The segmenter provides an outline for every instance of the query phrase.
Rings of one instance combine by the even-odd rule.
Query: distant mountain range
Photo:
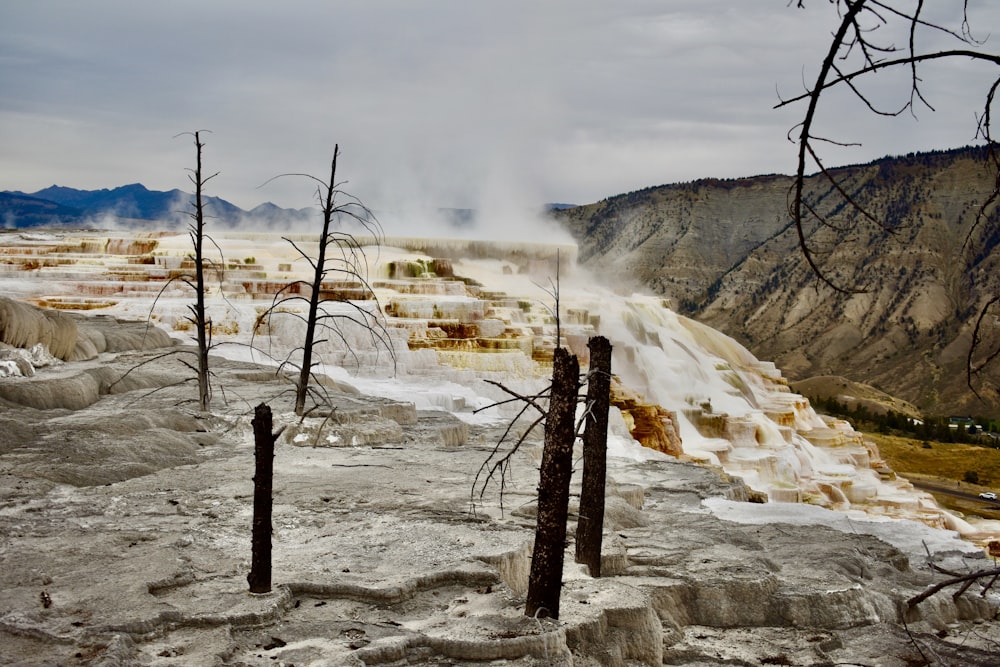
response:
[[[109,189],[82,190],[54,185],[33,193],[14,191],[0,192],[0,227],[19,228],[45,226],[77,227],[86,226],[104,226],[109,223],[141,228],[154,220],[159,228],[165,223],[180,225],[186,223],[193,208],[194,195],[175,189],[167,192],[150,190],[141,184],[137,183]],[[205,208],[212,221],[225,227],[234,227],[242,225],[267,226],[275,224],[287,225],[315,219],[316,209],[285,209],[270,203],[264,203],[248,211],[217,197],[204,197]]]
[[[150,190],[139,182],[110,189],[82,190],[54,185],[36,192],[0,191],[0,228],[61,227],[66,228],[122,226],[139,229],[152,227],[155,221],[156,228],[186,225],[193,210],[194,195],[175,189],[167,192]],[[247,211],[219,197],[204,197],[206,212],[213,224],[228,228],[245,227],[260,229],[294,226],[319,220],[318,209],[311,207],[296,209],[283,208],[267,201]],[[467,230],[476,224],[476,209],[440,207],[436,210],[442,222],[458,231]],[[573,204],[553,203],[544,206],[545,210],[554,211],[572,208]]]

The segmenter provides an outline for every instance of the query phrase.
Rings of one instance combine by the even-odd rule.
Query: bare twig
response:
[[[937,583],[927,589],[923,592],[908,599],[907,604],[908,608],[912,608],[924,600],[946,587],[987,577],[994,577],[1000,574],[1000,568],[991,568],[993,569],[981,570],[968,574],[950,578]]]
[[[924,18],[925,0],[829,0],[837,8],[840,22],[833,34],[814,80],[799,95],[779,99],[775,109],[804,102],[806,107],[801,121],[790,130],[789,139],[798,145],[797,167],[788,198],[788,211],[795,227],[799,248],[808,266],[821,282],[838,293],[855,293],[864,290],[848,284],[828,272],[811,230],[813,224],[844,235],[863,223],[890,234],[896,229],[895,221],[880,219],[855,196],[841,179],[824,165],[816,149],[821,143],[843,146],[856,144],[818,136],[815,126],[819,105],[826,92],[836,88],[848,90],[867,111],[881,116],[896,117],[907,111],[915,115],[918,104],[934,112],[934,108],[924,91],[920,74],[922,66],[937,61],[958,61],[1000,67],[1000,54],[979,49],[985,42],[974,39],[968,20],[968,2],[963,0],[960,27],[950,27]],[[977,119],[977,136],[986,142],[986,164],[994,175],[993,189],[980,205],[960,251],[960,257],[974,267],[981,257],[972,251],[977,240],[987,244],[995,229],[991,225],[983,236],[979,229],[993,224],[1000,195],[1000,156],[991,134],[992,108],[1000,82],[1000,76],[995,76],[985,95],[982,110]],[[909,78],[909,94],[896,108],[888,108],[876,103],[858,85],[882,73],[904,69]],[[966,364],[967,385],[981,399],[972,379],[1000,358],[1000,346],[982,353],[987,312],[1000,298],[993,295],[980,310]],[[806,198],[807,168],[814,164],[823,182],[828,183],[838,195],[840,203],[859,215],[836,221],[831,219],[841,207],[833,207],[828,214]],[[928,31],[958,42],[941,48],[922,49],[921,38]],[[897,27],[906,32],[906,43],[899,46],[882,37],[881,28],[893,30]],[[805,0],[796,0],[795,7],[805,8]]]

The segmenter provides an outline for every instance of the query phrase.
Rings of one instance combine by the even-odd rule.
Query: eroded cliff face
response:
[[[816,280],[799,249],[787,210],[790,177],[766,176],[726,181],[709,180],[651,188],[553,214],[580,244],[580,261],[585,267],[669,297],[677,308],[742,341],[760,358],[772,359],[794,380],[820,375],[840,375],[877,386],[933,414],[997,411],[1000,376],[994,370],[977,387],[988,403],[980,403],[965,384],[964,368],[975,321],[981,307],[1000,289],[1000,220],[993,203],[977,218],[992,191],[995,179],[984,166],[982,150],[963,150],[882,160],[872,164],[835,170],[853,198],[886,227],[866,225],[862,216],[843,204],[822,179],[813,176],[807,184],[807,195],[838,227],[809,226],[805,231],[819,263],[832,278],[859,293],[838,293]],[[984,351],[996,342],[996,328],[988,317]]]

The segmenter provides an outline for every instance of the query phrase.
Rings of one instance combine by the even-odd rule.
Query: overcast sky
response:
[[[805,109],[772,110],[779,97],[802,93],[804,81],[814,77],[837,18],[828,0],[810,0],[805,10],[789,7],[787,0],[330,0],[176,0],[153,2],[94,0],[8,0],[0,4],[0,190],[35,191],[53,184],[90,189],[141,182],[153,190],[190,189],[185,169],[193,165],[192,138],[177,133],[206,129],[205,169],[220,172],[208,190],[246,209],[268,200],[289,208],[311,205],[313,188],[305,180],[281,179],[258,189],[267,178],[290,171],[325,176],[335,142],[341,146],[340,173],[349,190],[379,210],[416,205],[458,207],[582,203],[649,186],[706,177],[734,177],[795,170],[795,148],[785,137]],[[862,141],[863,147],[829,158],[832,164],[866,161],[881,155],[964,145],[975,141],[975,116],[991,71],[962,62],[926,72],[926,92],[935,108],[889,121],[875,118],[856,103],[830,97],[819,133],[843,141]],[[973,28],[981,39],[1000,28],[1000,2],[971,0]],[[951,21],[962,2],[935,0],[933,9]],[[895,90],[887,79],[870,90]]]

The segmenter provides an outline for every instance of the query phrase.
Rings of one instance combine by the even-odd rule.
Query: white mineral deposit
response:
[[[301,336],[300,302],[286,301],[269,319],[261,317],[284,287],[310,272],[289,241],[274,233],[218,234],[217,268],[208,282],[214,349],[212,410],[199,413],[184,354],[191,344],[190,288],[177,278],[188,269],[189,238],[176,232],[0,232],[0,603],[0,665],[577,665],[858,664],[900,667],[932,654],[936,664],[997,665],[1000,593],[977,584],[958,595],[949,587],[912,606],[906,602],[948,576],[995,567],[983,547],[1000,536],[998,523],[959,519],[886,467],[874,445],[844,422],[817,415],[806,399],[790,391],[779,370],[720,333],[676,314],[662,299],[616,291],[576,267],[573,246],[396,238],[365,247],[367,283],[331,280],[323,289],[350,303],[328,304],[331,314],[367,313],[386,328],[383,340],[345,318],[319,349],[321,386],[333,410],[296,418],[289,366]],[[587,364],[587,338],[600,334],[614,345],[608,493],[601,578],[592,578],[567,555],[559,620],[528,618],[524,613],[542,433],[528,435],[502,480],[478,475],[519,408],[499,385],[525,396],[545,387],[555,345],[566,346]],[[248,593],[253,475],[252,406],[267,401],[282,432],[276,445],[274,484],[274,588],[268,595]],[[579,479],[575,474],[568,548],[572,547]],[[307,249],[316,239],[301,234],[291,240]],[[514,426],[519,437],[533,417]]]

